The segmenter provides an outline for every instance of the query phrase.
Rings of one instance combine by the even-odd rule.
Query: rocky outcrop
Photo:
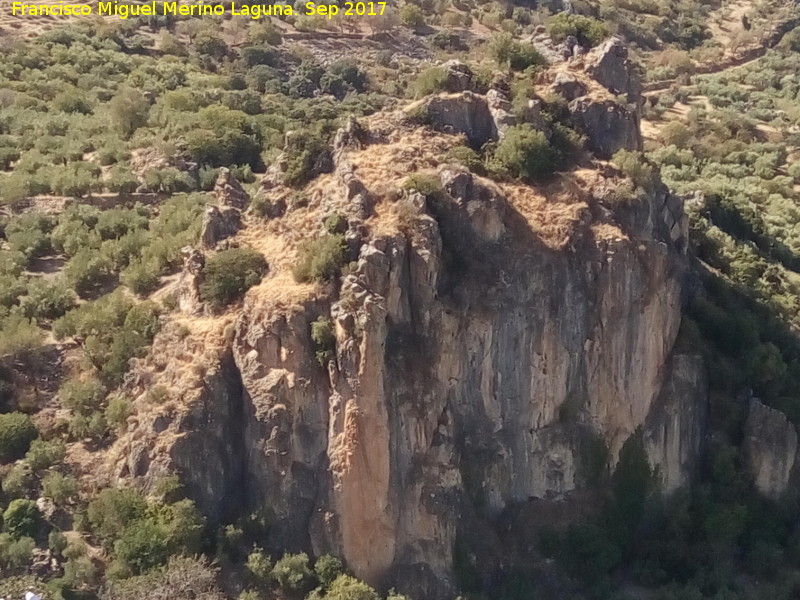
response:
[[[625,440],[641,430],[649,458],[668,492],[690,481],[703,436],[706,385],[697,359],[673,353],[680,320],[681,284],[686,263],[685,224],[681,201],[661,186],[626,208],[604,206],[600,192],[603,182],[619,182],[618,173],[585,175],[588,190],[571,181],[562,217],[556,197],[541,198],[562,182],[535,188],[509,183],[495,183],[426,155],[426,174],[437,174],[442,191],[427,197],[413,191],[401,197],[376,193],[375,161],[358,162],[370,137],[352,124],[335,137],[333,175],[313,184],[311,205],[320,218],[335,211],[348,219],[347,241],[354,260],[336,285],[292,301],[271,299],[264,286],[247,296],[216,368],[208,372],[191,407],[158,434],[180,442],[152,446],[168,449],[148,458],[147,477],[172,465],[180,472],[189,493],[215,522],[227,517],[224,505],[246,512],[269,509],[270,534],[263,544],[272,555],[288,550],[338,554],[357,576],[381,588],[397,587],[417,598],[453,598],[457,585],[452,553],[457,536],[476,522],[492,522],[528,501],[557,502],[585,492],[596,470],[612,470]],[[495,99],[470,92],[437,95],[416,105],[437,128],[465,134],[474,146],[498,138],[504,125],[498,111],[508,112],[499,87]],[[600,150],[606,156],[620,147],[637,147],[635,134],[613,128],[631,125],[591,112],[606,103],[582,95],[572,102],[592,133],[612,136]],[[193,257],[182,274],[189,310],[200,275]],[[311,325],[329,320],[334,345],[319,348],[311,338]],[[557,227],[572,228],[565,243],[553,243],[540,228],[551,217]],[[399,153],[380,156],[397,174],[406,172]],[[264,190],[282,193],[276,170]],[[402,152],[416,156],[420,149],[404,146]]]
[[[641,135],[639,115],[634,111],[611,100],[596,100],[584,96],[574,100],[569,106],[573,121],[586,136],[587,146],[598,158],[609,159],[620,149],[641,151],[643,146],[643,140]]]
[[[218,204],[240,210],[246,210],[249,204],[250,200],[249,196],[235,176],[231,173],[229,169],[223,167],[219,169],[219,174],[214,189],[214,195]]]
[[[445,84],[445,89],[449,92],[454,93],[466,91],[474,91],[475,89],[472,70],[466,65],[460,61],[454,59],[446,62],[443,66],[446,75]]]
[[[240,211],[236,208],[229,206],[208,206],[205,212],[200,237],[201,243],[205,248],[212,249],[216,247],[219,242],[235,235],[242,227]]]
[[[176,294],[179,310],[184,313],[194,315],[200,315],[203,311],[203,304],[200,293],[200,285],[205,264],[205,256],[197,249],[188,246],[181,249],[181,253],[183,260],[183,267],[176,286]]]
[[[424,120],[431,124],[435,129],[450,133],[464,134],[472,147],[479,148],[489,141],[500,139],[510,126],[517,124],[517,119],[511,112],[511,105],[506,95],[496,89],[491,89],[485,96],[471,92],[465,92],[458,94],[441,94],[425,100],[419,108],[424,114]]]
[[[642,91],[641,79],[628,55],[628,48],[620,38],[612,37],[602,43],[587,53],[584,59],[585,70],[587,74],[609,90],[612,94],[625,94],[630,102],[638,104]]]
[[[751,398],[749,402],[749,411],[745,426],[745,436],[742,445],[746,468],[753,478],[756,488],[767,497],[778,499],[788,491],[792,474],[797,458],[798,436],[795,428],[781,412],[766,406],[757,399]]]
[[[460,94],[443,94],[432,97],[426,101],[422,109],[425,113],[426,120],[430,122],[434,128],[447,132],[464,134],[472,147],[479,148],[488,141],[497,139],[497,128],[485,96],[469,92],[464,92]]]
[[[193,422],[205,434],[188,435],[170,458],[188,481],[187,489],[210,514],[220,515],[221,482],[234,486],[245,511],[269,506],[273,551],[302,549],[340,554],[357,575],[380,587],[395,585],[420,597],[441,598],[456,592],[451,553],[464,503],[483,505],[488,516],[497,516],[508,507],[534,498],[559,499],[585,485],[587,443],[602,443],[610,449],[611,464],[625,440],[640,427],[648,433],[648,453],[671,489],[689,480],[697,445],[703,383],[691,360],[678,357],[666,368],[679,323],[681,253],[661,226],[641,237],[595,240],[587,231],[571,249],[549,250],[536,241],[498,187],[457,167],[443,167],[439,174],[447,198],[430,207],[422,196],[408,199],[409,233],[380,236],[361,246],[358,263],[343,280],[338,300],[331,308],[315,300],[285,312],[248,298],[233,335],[228,379],[236,393],[221,384],[209,384],[210,400],[199,404]],[[336,339],[335,359],[321,368],[309,335],[311,322],[329,312]],[[217,420],[225,432],[231,409],[240,415],[241,429],[231,433],[241,445],[238,464],[218,442],[222,434],[206,430]],[[192,467],[197,456],[214,465],[213,476]]]

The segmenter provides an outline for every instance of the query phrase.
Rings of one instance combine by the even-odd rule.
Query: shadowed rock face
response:
[[[469,92],[464,93],[435,96],[430,99],[427,104],[427,115],[436,128],[448,132],[464,134],[472,147],[479,148],[486,142],[497,138],[497,128],[485,96]]]
[[[766,406],[756,399],[750,399],[748,416],[745,426],[745,438],[742,446],[747,467],[753,478],[757,489],[766,496],[777,499],[789,491],[790,481],[796,468],[798,444],[798,438],[796,430],[783,413]]]

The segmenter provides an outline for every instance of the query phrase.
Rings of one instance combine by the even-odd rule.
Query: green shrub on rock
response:
[[[18,412],[12,412],[13,413],[0,414],[0,462],[8,462],[23,457],[28,450],[32,441],[38,437],[38,432],[29,416]]]
[[[25,537],[35,537],[42,518],[41,512],[34,501],[25,499],[16,499],[11,502],[6,510],[3,514],[3,522],[5,531],[9,533],[13,538],[18,539]]]
[[[343,235],[338,234],[334,235],[328,235],[306,243],[300,248],[298,260],[293,270],[294,279],[299,282],[316,282],[320,283],[329,281],[339,274],[346,261],[347,251],[347,246]]]
[[[262,254],[252,249],[246,248],[236,248],[217,253],[208,260],[204,269],[204,280],[200,287],[200,292],[203,299],[215,306],[219,307],[227,305],[243,296],[247,290],[260,282],[267,269],[267,264]]]
[[[493,161],[500,171],[525,179],[536,179],[553,173],[557,165],[558,157],[544,133],[535,129],[528,123],[510,128],[496,147]]]

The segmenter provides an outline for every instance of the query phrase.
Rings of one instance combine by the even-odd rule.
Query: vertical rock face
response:
[[[757,489],[766,496],[777,499],[789,490],[789,483],[797,460],[798,438],[796,430],[783,413],[766,406],[754,398],[750,400],[748,417],[745,426],[745,436],[743,447],[746,465],[754,480]]]
[[[241,428],[236,432],[241,471],[198,478],[189,487],[205,507],[220,496],[213,482],[240,480],[238,501],[248,509],[271,508],[272,542],[279,548],[338,553],[357,575],[376,585],[396,585],[423,598],[447,597],[456,590],[451,554],[464,502],[478,503],[494,516],[513,504],[535,498],[558,499],[586,484],[584,449],[600,440],[611,450],[611,464],[625,440],[640,426],[646,430],[651,461],[661,469],[668,490],[686,482],[699,443],[703,386],[697,365],[687,357],[669,358],[680,321],[681,247],[672,240],[668,223],[658,221],[661,206],[656,195],[640,209],[649,225],[638,237],[597,238],[587,229],[570,248],[555,250],[541,245],[518,221],[519,215],[496,187],[454,166],[439,173],[448,199],[432,208],[420,197],[406,199],[411,217],[410,233],[378,236],[362,246],[357,266],[344,279],[338,301],[331,307],[313,302],[286,312],[248,300],[236,326],[231,350],[241,394],[218,396],[226,404],[240,402]],[[311,321],[330,311],[337,341],[335,359],[324,368],[317,362],[309,333]],[[174,452],[206,457],[222,450],[200,450],[193,444],[220,438],[215,432],[188,440]],[[195,478],[189,459],[174,456],[186,477]],[[225,453],[208,464],[227,465],[232,457]],[[225,418],[206,407],[207,422]]]

